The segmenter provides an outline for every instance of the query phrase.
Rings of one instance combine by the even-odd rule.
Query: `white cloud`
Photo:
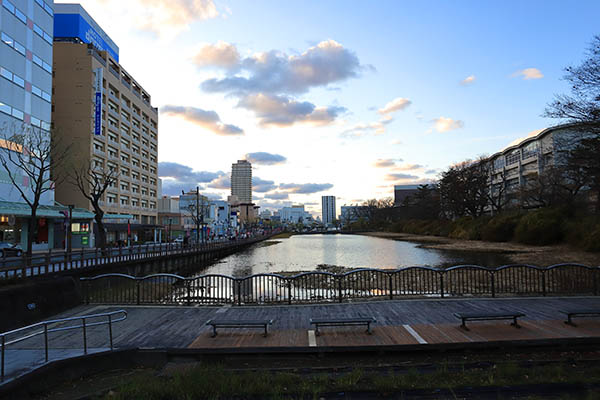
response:
[[[385,168],[394,167],[395,165],[395,160],[391,159],[378,159],[373,165],[377,168]]]
[[[253,111],[258,118],[259,125],[267,127],[272,126],[284,127],[296,124],[307,124],[315,126],[322,126],[332,124],[339,115],[347,110],[342,107],[331,106],[327,107],[317,107],[312,103],[305,101],[298,101],[285,96],[280,96],[262,93],[248,95],[240,99],[238,106]]]
[[[389,102],[382,108],[378,110],[378,114],[384,115],[403,110],[407,108],[412,102],[408,99],[399,97]]]
[[[243,135],[244,131],[240,128],[234,125],[222,123],[219,116],[215,111],[208,111],[193,107],[176,106],[170,105],[166,105],[160,108],[161,114],[172,116],[177,116],[219,135],[225,136],[238,135]]]
[[[401,173],[390,173],[385,176],[385,180],[388,181],[397,181],[414,180],[419,178],[418,176],[414,175],[407,174]]]
[[[454,120],[451,118],[447,118],[442,116],[433,120],[434,124],[434,129],[441,133],[446,132],[452,130],[459,129],[464,127],[464,122],[460,120]]]
[[[395,170],[399,171],[403,171],[420,170],[424,168],[424,166],[419,164],[404,164],[404,165],[396,167]]]
[[[289,56],[285,53],[274,50],[258,53],[240,60],[237,66],[241,73],[220,79],[215,78],[206,80],[202,84],[202,89],[209,92],[220,92],[233,94],[248,93],[297,94],[306,92],[315,87],[325,87],[332,83],[339,82],[358,76],[363,67],[354,53],[333,40],[321,41],[317,46],[311,47],[302,54]],[[205,63],[204,65],[219,66],[221,65]],[[234,52],[230,48],[228,52]]]
[[[467,77],[460,82],[461,85],[466,86],[474,83],[476,79],[475,75],[471,75]]]
[[[514,72],[511,76],[514,77],[522,77],[523,80],[541,79],[544,76],[540,70],[536,68],[528,68]]]
[[[227,69],[238,68],[240,60],[240,55],[236,47],[233,45],[223,41],[220,41],[215,44],[204,44],[192,58],[192,62],[199,67],[212,66]]]
[[[282,164],[286,162],[287,158],[281,155],[264,152],[256,152],[252,153],[248,153],[243,157],[254,165],[256,164],[261,165],[273,165]]]
[[[219,12],[213,0],[98,0],[103,9],[120,10],[121,15],[128,15],[131,21],[138,29],[154,33],[162,37],[174,37],[183,31],[188,30],[190,25],[198,21],[215,18],[219,16]]]

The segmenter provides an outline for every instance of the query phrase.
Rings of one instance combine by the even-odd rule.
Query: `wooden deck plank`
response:
[[[450,343],[495,340],[502,340],[505,333],[509,338],[600,337],[600,318],[580,318],[575,320],[577,327],[571,327],[563,323],[564,315],[557,311],[566,308],[600,308],[600,297],[565,298],[455,299],[432,299],[380,301],[354,303],[301,305],[226,307],[206,306],[192,307],[142,306],[81,306],[56,317],[90,314],[123,309],[128,311],[128,319],[113,326],[114,343],[116,347],[128,347],[185,348],[198,341],[198,337],[209,336],[210,328],[203,325],[211,318],[228,319],[273,319],[267,346],[308,345],[307,331],[312,328],[309,322],[310,318],[326,317],[330,318],[363,316],[376,318],[377,323],[373,325],[374,335],[368,336],[361,327],[338,328],[325,327],[317,342],[319,346],[345,342],[356,345],[416,343],[414,339],[401,325],[410,325],[427,343]],[[520,310],[527,315],[518,321],[525,327],[519,330],[511,327],[507,321],[479,322],[469,323],[470,333],[459,329],[460,321],[453,316],[454,312],[473,312],[503,309]],[[224,337],[231,335],[226,341],[232,345],[252,345],[263,342],[260,329],[238,330],[220,330],[216,340],[207,343],[215,346]],[[80,330],[53,333],[50,337],[51,348],[81,348],[83,339]],[[93,346],[106,347],[108,339],[106,326],[88,329],[88,342]],[[42,348],[43,340],[39,337],[17,344],[14,348]],[[282,335],[276,332],[289,332]]]

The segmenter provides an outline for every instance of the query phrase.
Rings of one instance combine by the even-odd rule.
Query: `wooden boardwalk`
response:
[[[600,318],[576,318],[577,328],[564,324],[565,316],[559,310],[577,308],[600,308],[600,297],[564,297],[560,298],[438,299],[403,300],[334,304],[282,306],[217,307],[105,306],[80,306],[58,316],[63,317],[90,314],[125,309],[128,313],[128,319],[113,325],[114,347],[119,348],[195,349],[240,349],[247,348],[316,350],[320,347],[352,347],[419,345],[425,348],[429,345],[477,343],[504,341],[527,341],[545,339],[600,338]],[[9,353],[7,372],[24,370],[23,362],[43,364],[43,335],[8,347]],[[521,329],[510,326],[508,321],[468,322],[469,332],[459,328],[460,321],[453,316],[453,312],[469,312],[513,309],[527,315],[520,320]],[[208,319],[274,319],[268,337],[263,337],[261,329],[219,329],[217,337],[211,338],[211,328],[204,325]],[[317,337],[309,322],[310,318],[327,317],[361,317],[376,317],[372,335],[366,334],[364,327],[324,327]],[[56,353],[72,356],[83,353],[83,341],[81,329],[51,333],[49,347]],[[87,343],[91,353],[109,347],[108,328],[104,325],[87,328]]]
[[[289,347],[308,346],[308,335],[312,328],[309,322],[310,318],[372,316],[378,321],[373,326],[373,335],[366,335],[363,327],[325,327],[316,339],[316,346],[351,346],[419,343],[416,337],[420,336],[426,343],[442,343],[549,338],[559,338],[600,336],[600,318],[582,318],[577,320],[577,328],[562,323],[566,317],[557,310],[576,308],[600,308],[600,297],[565,297],[559,298],[448,299],[405,300],[316,305],[223,307],[100,306],[81,306],[60,315],[60,317],[97,313],[122,309],[128,311],[128,319],[113,326],[114,344],[116,348],[139,347],[166,348],[211,347],[276,346]],[[459,328],[460,321],[452,315],[456,312],[484,312],[490,310],[518,310],[527,315],[521,319],[523,327],[519,329],[510,326],[508,321],[472,322],[468,332]],[[260,329],[220,329],[217,338],[210,338],[211,329],[204,324],[208,319],[274,319],[269,336],[264,339]],[[51,337],[51,348],[80,348],[82,344],[81,332],[76,330],[54,333]],[[88,328],[88,346],[93,347],[108,347],[107,326]],[[43,340],[32,340],[15,346],[19,348],[39,348]]]

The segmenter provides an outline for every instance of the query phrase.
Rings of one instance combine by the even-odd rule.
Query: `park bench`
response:
[[[310,318],[310,324],[315,326],[315,335],[319,337],[319,326],[354,326],[367,325],[367,333],[371,335],[371,324],[376,322],[375,318],[371,317],[356,317],[354,318]]]
[[[212,326],[213,330],[212,338],[217,335],[217,328],[264,328],[264,336],[266,337],[268,333],[268,326],[272,324],[274,320],[211,320],[206,321],[206,326]]]
[[[572,318],[577,316],[578,317],[589,317],[600,316],[600,309],[577,309],[573,310],[563,310],[562,312],[567,314],[567,321],[563,321],[567,324],[573,326],[577,326],[576,324],[572,322]]]
[[[461,328],[468,331],[469,330],[466,326],[466,321],[474,321],[497,320],[511,319],[514,321],[510,324],[516,328],[520,328],[517,321],[517,318],[525,316],[526,315],[520,312],[510,311],[500,311],[496,312],[483,312],[461,313],[454,313],[454,316],[462,320]]]

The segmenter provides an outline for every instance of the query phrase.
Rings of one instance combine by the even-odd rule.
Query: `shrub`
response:
[[[486,225],[482,229],[481,235],[483,240],[498,242],[506,242],[512,240],[516,228],[522,216],[520,213],[508,213],[506,214],[502,214],[492,217]]]
[[[545,245],[559,242],[563,237],[563,213],[557,209],[540,209],[528,213],[521,218],[515,229],[515,240],[521,243],[537,245]]]
[[[585,237],[585,238],[582,242],[583,249],[587,251],[600,252],[600,224],[597,224],[594,230],[590,231]]]
[[[477,218],[469,217],[462,217],[458,219],[452,223],[452,227],[448,236],[449,237],[457,239],[478,240],[482,239],[482,230],[489,220],[489,217],[482,216]]]

